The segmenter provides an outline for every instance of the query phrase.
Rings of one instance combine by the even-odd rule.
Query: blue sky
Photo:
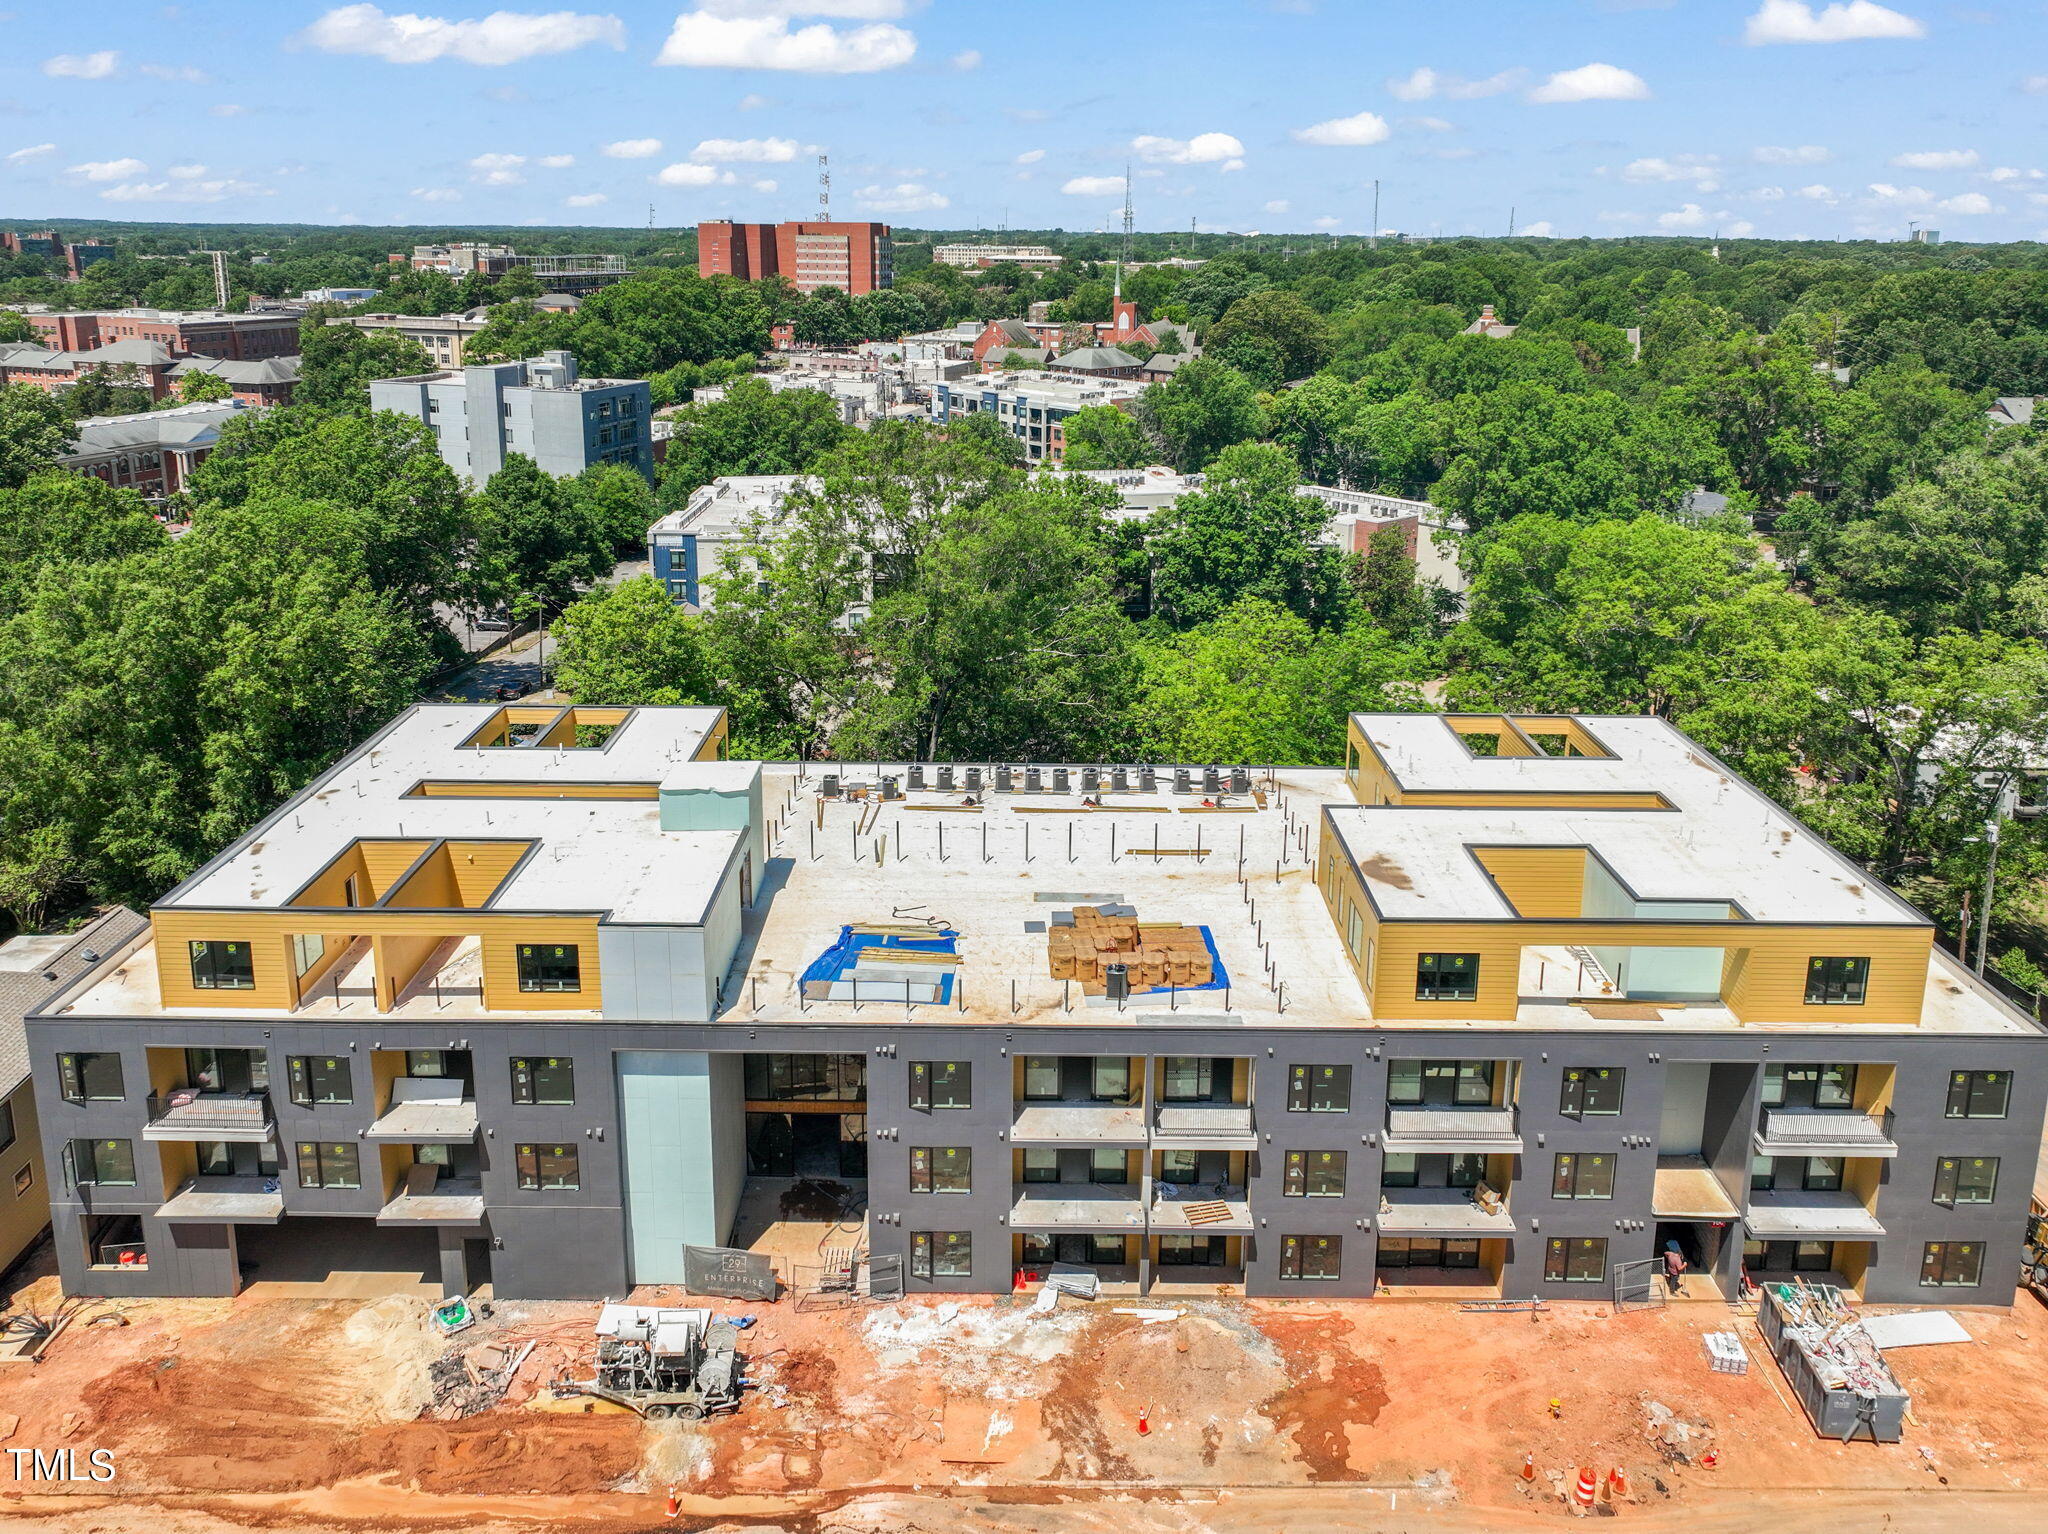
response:
[[[594,223],[678,225],[710,215],[765,219],[814,213],[817,152],[831,154],[835,213],[946,227],[1114,227],[1128,160],[1140,227],[1362,233],[1372,227],[1372,180],[1382,182],[1381,228],[1444,233],[1532,233],[1899,237],[1914,219],[1957,239],[2048,238],[2048,0],[1400,0],[701,0],[490,11],[488,0],[330,6],[230,0],[184,5],[15,3],[0,13],[0,220],[42,216],[376,223]]]

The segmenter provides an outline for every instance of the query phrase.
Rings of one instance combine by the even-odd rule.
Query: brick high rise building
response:
[[[701,221],[698,232],[700,276],[729,275],[752,281],[779,274],[787,278],[803,293],[830,285],[854,296],[893,285],[893,250],[890,226],[881,223],[791,221],[779,225],[735,223],[729,220]]]

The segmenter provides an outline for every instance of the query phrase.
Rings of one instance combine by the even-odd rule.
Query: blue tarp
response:
[[[834,982],[845,978],[857,964],[860,950],[867,948],[883,948],[949,954],[956,952],[955,942],[959,934],[952,929],[940,929],[931,939],[867,933],[856,934],[849,924],[842,927],[837,941],[803,972],[800,983],[806,986],[815,981]],[[942,1004],[951,1000],[953,976],[941,976],[939,998]]]
[[[1201,935],[1210,958],[1212,969],[1212,981],[1197,985],[1162,986],[1140,991],[1132,991],[1132,995],[1154,995],[1174,991],[1209,991],[1229,988],[1230,982],[1228,973],[1216,948],[1210,929],[1205,924],[1195,928]]]

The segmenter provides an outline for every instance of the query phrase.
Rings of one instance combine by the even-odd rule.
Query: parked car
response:
[[[502,684],[496,688],[494,696],[499,701],[512,701],[523,697],[534,691],[534,683],[525,679]]]

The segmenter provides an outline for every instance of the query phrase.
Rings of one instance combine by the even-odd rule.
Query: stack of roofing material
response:
[[[1879,1442],[1899,1441],[1910,1400],[1861,1322],[1833,1287],[1801,1284],[1767,1284],[1757,1319],[1767,1343],[1820,1434],[1847,1441],[1863,1431]]]
[[[1056,913],[1047,939],[1051,973],[1053,979],[1079,981],[1085,995],[1106,995],[1109,966],[1123,965],[1131,992],[1174,986],[1185,987],[1208,985],[1215,977],[1213,953],[1201,928],[1174,923],[1140,923],[1134,907],[1123,905],[1079,906],[1071,912]]]
[[[962,959],[954,950],[955,933],[949,929],[873,924],[842,926],[838,941],[803,973],[803,994],[813,1000],[937,1003],[949,1002]]]

